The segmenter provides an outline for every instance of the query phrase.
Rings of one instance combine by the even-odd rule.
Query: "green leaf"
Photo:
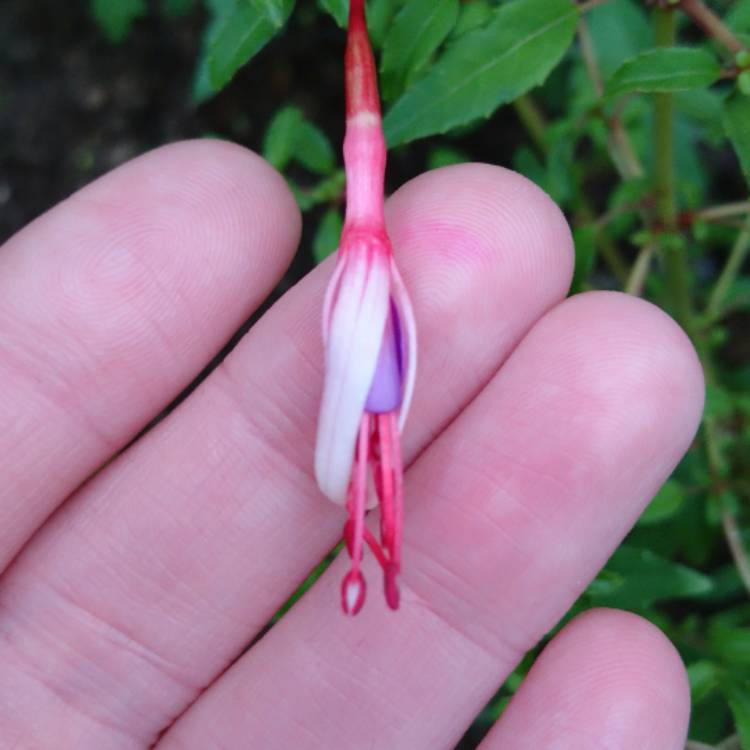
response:
[[[718,148],[722,147],[725,135],[722,123],[722,118],[725,95],[716,88],[707,88],[675,93],[674,99],[678,123],[681,120],[694,129],[693,144],[690,149],[695,152],[700,151],[696,146],[698,140],[709,143]],[[706,169],[701,163],[701,168],[704,173]]]
[[[294,155],[298,131],[304,120],[303,112],[297,107],[288,106],[281,109],[273,118],[266,131],[263,142],[262,153],[265,159],[279,171],[283,171]]]
[[[313,257],[317,265],[321,263],[324,259],[336,251],[338,247],[343,227],[343,220],[339,210],[332,208],[324,214],[319,223],[316,232],[313,242]]]
[[[716,89],[697,89],[690,91],[676,93],[675,98],[675,105],[678,110],[690,118],[704,125],[712,125],[721,120],[723,97]]]
[[[750,628],[717,626],[711,628],[709,634],[709,642],[713,653],[718,660],[731,667],[737,666],[745,669],[750,668]]]
[[[348,18],[349,0],[318,0],[319,5],[322,9],[330,14],[341,28],[346,28]]]
[[[596,259],[596,227],[592,224],[588,224],[575,229],[573,233],[575,252],[575,267],[573,279],[571,286],[571,291],[575,293],[581,290],[583,283],[585,282],[592,270]]]
[[[643,178],[636,178],[622,181],[611,192],[607,205],[608,211],[622,211],[621,215],[611,221],[608,225],[608,232],[615,238],[621,237],[635,228],[637,216],[637,205],[643,201],[650,194],[651,186],[650,180]],[[628,207],[627,211],[623,210]]]
[[[732,395],[727,389],[711,384],[706,385],[706,391],[704,411],[704,417],[710,417],[718,419],[725,419],[733,415],[734,407]]]
[[[439,146],[430,151],[427,162],[427,168],[431,170],[466,162],[470,160],[464,152],[457,149],[444,146]]]
[[[326,203],[340,202],[344,193],[345,183],[345,174],[343,170],[336,170],[330,175],[325,177],[312,187],[306,188],[301,187],[288,178],[287,182],[296,199],[301,210],[305,212],[318,205]]]
[[[192,92],[193,100],[197,103],[201,103],[215,94],[218,90],[212,85],[209,69],[209,57],[213,41],[224,22],[225,17],[233,11],[236,0],[205,0],[211,16],[204,32],[195,72]]]
[[[258,12],[266,16],[277,28],[281,28],[286,21],[285,12],[287,3],[283,0],[250,0],[251,4],[254,5]]]
[[[250,60],[280,29],[289,17],[294,6],[294,0],[286,0],[265,4],[258,0],[236,0],[230,8],[222,13],[214,32],[209,40],[207,60],[209,80],[214,91],[218,91],[226,85],[240,68]]]
[[[687,671],[691,692],[691,697],[694,705],[704,699],[714,688],[718,686],[720,671],[716,664],[707,660],[701,660],[691,664],[687,667]]]
[[[575,157],[576,139],[569,134],[567,123],[559,122],[549,126],[547,130],[547,137],[550,145],[546,160],[547,177],[548,183],[547,189],[552,199],[566,209],[576,192],[576,183],[578,167]]]
[[[237,0],[205,0],[208,10],[215,16],[221,16],[224,14],[231,12],[234,7]]]
[[[309,121],[305,120],[298,129],[294,152],[295,158],[310,171],[323,175],[329,174],[336,168],[336,158],[335,153],[328,138],[319,128]]]
[[[621,587],[625,582],[622,576],[605,569],[600,571],[596,577],[588,586],[585,593],[590,596],[598,596],[611,595]]]
[[[165,13],[171,17],[178,18],[186,15],[194,9],[195,5],[195,0],[164,0],[163,5]]]
[[[750,680],[728,679],[722,682],[722,689],[727,699],[734,718],[741,745],[742,750],[750,750]]]
[[[622,64],[611,77],[606,88],[609,97],[632,92],[650,93],[657,92],[671,92],[705,87],[715,82],[721,75],[721,66],[712,54],[704,50],[686,47],[672,47],[648,50]]]
[[[136,19],[143,16],[147,13],[147,6],[145,0],[91,0],[91,12],[109,41],[116,43],[122,42],[129,34]]]
[[[302,111],[295,106],[287,106],[278,111],[267,128],[264,138],[262,152],[265,159],[281,172],[293,158],[311,171],[323,175],[329,174],[335,169],[336,161],[333,149],[325,134],[316,126],[304,118]]]
[[[750,308],[750,277],[742,276],[735,279],[728,290],[722,309],[726,312],[738,309],[746,309]]]
[[[713,582],[714,588],[710,595],[705,596],[704,601],[710,601],[725,602],[732,599],[736,600],[741,599],[745,590],[738,570],[734,564],[729,563],[721,567],[715,572],[711,576]],[[720,616],[729,618],[734,616],[731,611],[724,611]],[[744,617],[742,623],[747,619]]]
[[[322,180],[310,190],[310,196],[314,206],[322,203],[340,200],[343,194],[346,183],[344,169],[336,171]]]
[[[390,23],[391,18],[397,6],[401,4],[402,0],[368,0],[366,8],[366,16],[372,45],[374,49],[379,49],[382,44],[386,30]],[[340,28],[345,29],[348,22],[349,0],[318,0],[319,6],[333,17]]]
[[[381,48],[391,23],[391,20],[398,7],[408,0],[370,0],[367,4],[367,20],[370,37],[373,48],[377,50]]]
[[[662,487],[643,513],[638,523],[641,525],[647,525],[657,523],[672,517],[681,508],[685,495],[682,487],[676,480],[668,480]]]
[[[458,0],[410,0],[398,14],[384,42],[381,66],[381,86],[384,98],[390,99],[399,94],[413,77],[421,70],[454,27],[458,17],[459,7]]]
[[[647,16],[644,12],[641,1],[625,0],[613,0],[593,9],[585,17],[591,36],[597,62],[603,75],[608,77],[624,62],[645,50],[651,37],[651,27]]]
[[[749,185],[750,185],[750,128],[748,124],[750,120],[750,96],[735,94],[725,104],[723,121],[725,131],[731,142],[738,156],[742,170]]]
[[[488,0],[469,0],[469,2],[463,3],[461,6],[458,20],[452,32],[452,37],[458,37],[468,32],[485,25],[489,20],[493,14],[493,9]]]
[[[609,606],[630,609],[643,610],[655,602],[703,595],[712,590],[712,583],[710,578],[688,567],[675,563],[648,550],[622,545],[612,556],[606,566],[607,571],[621,576],[624,580],[623,585],[613,593],[601,596],[592,594],[592,599],[597,606]]]
[[[545,166],[542,162],[537,154],[532,148],[525,146],[521,146],[514,151],[512,159],[512,168],[532,181],[545,190],[547,177]]]
[[[500,105],[511,101],[542,82],[562,57],[573,39],[579,11],[569,0],[513,0],[500,6],[489,26],[466,34],[458,39],[418,82],[399,99],[385,117],[384,126],[387,139],[392,146],[437,133],[441,133],[489,115]]]
[[[595,59],[604,80],[608,79],[622,63],[649,48],[652,35],[651,25],[643,7],[643,0],[610,0],[602,5],[595,7],[586,14],[585,21],[590,34]],[[579,51],[573,58],[567,90],[563,93],[568,100],[563,105],[573,114],[582,115],[589,120],[591,108],[594,107],[599,98],[593,87],[589,73]],[[595,120],[604,128],[604,136],[607,138],[608,132],[603,123]]]
[[[732,5],[726,16],[725,21],[728,26],[736,32],[750,32],[750,0],[737,0]]]

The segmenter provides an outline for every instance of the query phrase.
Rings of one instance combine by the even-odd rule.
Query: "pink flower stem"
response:
[[[358,230],[384,232],[384,181],[386,158],[386,148],[382,127],[376,68],[365,21],[364,0],[351,0],[345,62],[346,128],[344,143],[344,157],[347,183],[345,228],[344,232]]]

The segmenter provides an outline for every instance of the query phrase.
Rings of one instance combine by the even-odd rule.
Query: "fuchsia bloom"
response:
[[[342,607],[347,614],[357,614],[365,600],[365,583],[360,568],[366,542],[383,569],[386,602],[393,610],[399,606],[399,593],[396,581],[400,568],[403,490],[400,435],[411,402],[416,364],[416,329],[410,301],[393,259],[391,245],[385,229],[383,207],[386,149],[382,129],[375,65],[365,25],[364,0],[351,0],[345,66],[347,112],[344,156],[347,179],[346,214],[335,270],[326,294],[323,313],[323,336],[326,349],[326,374],[316,445],[315,468],[319,488],[333,501],[345,505],[349,515],[343,531],[352,567],[342,583]],[[365,525],[365,510],[380,503],[380,542]]]

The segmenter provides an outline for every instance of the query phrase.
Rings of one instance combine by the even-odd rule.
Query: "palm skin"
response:
[[[137,159],[91,185],[26,228],[0,250],[0,571],[0,749],[275,748],[450,749],[526,650],[552,627],[604,562],[690,444],[702,411],[701,367],[685,335],[663,312],[639,300],[612,293],[589,293],[563,301],[573,268],[571,235],[561,213],[541,191],[513,172],[484,165],[464,165],[431,172],[402,187],[387,204],[389,231],[416,309],[420,366],[414,406],[405,430],[406,504],[401,610],[394,614],[374,595],[357,618],[345,618],[338,608],[338,587],[347,563],[340,559],[282,621],[244,654],[245,647],[341,534],[342,510],[320,497],[312,473],[312,454],[322,379],[320,308],[331,265],[327,262],[291,290],[258,322],[219,368],[166,419],[121,451],[197,373],[269,293],[296,249],[301,219],[282,179],[258,157],[224,142],[174,144]],[[668,641],[647,622],[624,612],[592,611],[574,621],[552,640],[482,749],[677,750],[684,742],[690,701],[683,667]]]

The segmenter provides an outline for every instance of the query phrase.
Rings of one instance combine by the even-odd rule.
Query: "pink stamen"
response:
[[[366,586],[365,581],[360,571],[351,569],[342,582],[342,608],[345,614],[352,616],[358,614],[364,604],[366,593]]]
[[[381,546],[375,537],[369,529],[370,528],[365,527],[365,540],[372,552],[381,568],[385,569],[388,562]]]
[[[380,450],[379,461],[375,466],[378,479],[379,495],[381,499],[381,537],[383,545],[392,556],[393,547],[395,515],[394,508],[394,480],[392,466],[391,445],[392,439],[390,434],[389,415],[378,415],[377,421],[378,427],[378,435],[385,450]]]
[[[394,482],[394,511],[393,534],[391,542],[391,557],[396,569],[396,573],[400,572],[403,528],[403,470],[400,441],[399,416],[393,413],[389,415],[392,451],[391,455],[392,461],[392,474]]]
[[[352,567],[342,583],[342,600],[346,614],[357,614],[349,603],[360,598],[354,596],[353,587],[363,581],[360,571],[363,541],[368,545],[383,570],[385,599],[390,608],[398,609],[400,597],[396,578],[400,571],[400,552],[403,505],[398,419],[396,411],[386,414],[372,414],[365,412],[360,430],[355,461],[355,468],[350,487],[348,507],[350,517],[344,528],[344,536],[348,553],[352,561]],[[381,514],[381,542],[377,540],[364,522],[364,514],[366,489],[364,472],[369,462],[372,466]],[[364,588],[360,595],[364,603]]]
[[[358,572],[362,557],[365,522],[365,516],[367,485],[367,475],[369,444],[370,422],[369,414],[365,414],[362,419],[357,445],[353,475],[350,486],[347,507],[349,518],[345,528],[349,553],[353,562],[352,571]]]
[[[398,610],[400,602],[400,593],[397,582],[398,568],[394,563],[389,563],[384,570],[384,591],[386,602],[392,610]]]

